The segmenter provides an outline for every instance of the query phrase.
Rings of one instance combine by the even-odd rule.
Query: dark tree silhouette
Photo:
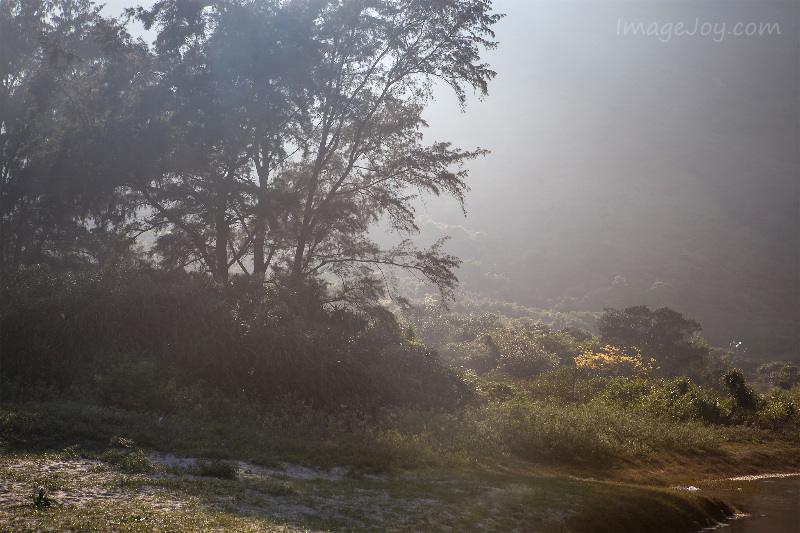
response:
[[[687,371],[690,365],[701,360],[703,356],[709,354],[709,348],[699,336],[702,327],[699,322],[686,318],[680,313],[667,307],[651,310],[646,306],[634,306],[621,310],[606,308],[597,321],[596,326],[599,333],[601,342],[618,347],[638,347],[643,351],[643,355],[654,358],[662,371],[671,374],[680,374]]]
[[[461,151],[444,142],[422,143],[422,111],[430,100],[435,79],[449,84],[463,104],[468,88],[484,94],[494,73],[480,61],[480,50],[493,47],[491,26],[500,18],[486,1],[465,0],[440,3],[392,0],[300,3],[230,1],[207,3],[166,0],[136,14],[149,26],[159,29],[156,50],[160,58],[172,138],[167,165],[139,187],[144,199],[154,208],[151,224],[160,230],[156,248],[163,261],[178,268],[194,264],[224,280],[231,265],[295,285],[326,278],[332,285],[325,298],[367,304],[389,289],[390,272],[397,268],[415,273],[449,295],[457,281],[453,271],[460,261],[443,252],[443,240],[421,250],[408,237],[418,232],[412,202],[422,194],[450,194],[462,204],[466,189],[464,163],[486,151]],[[397,246],[384,250],[368,237],[370,226],[381,219],[402,236]]]

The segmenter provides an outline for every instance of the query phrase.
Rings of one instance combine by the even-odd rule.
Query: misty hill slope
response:
[[[452,139],[466,148],[478,145],[492,150],[491,156],[472,164],[466,219],[452,206],[426,206],[432,220],[423,230],[423,239],[453,233],[449,251],[466,260],[459,276],[467,290],[532,306],[594,311],[637,304],[672,307],[703,323],[705,337],[716,347],[743,340],[752,357],[798,359],[800,322],[798,252],[800,244],[800,190],[798,86],[798,3],[768,1],[755,3],[579,3],[496,3],[508,15],[498,30],[499,50],[490,60],[499,73],[491,97],[437,126],[439,117],[433,116],[430,137]],[[672,37],[620,35],[618,23],[666,23],[725,25],[726,33],[716,40],[713,35]],[[780,23],[780,33],[735,37],[732,32],[736,23]]]

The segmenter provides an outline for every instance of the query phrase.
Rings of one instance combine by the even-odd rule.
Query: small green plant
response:
[[[109,445],[116,448],[131,448],[134,444],[134,440],[116,435],[109,440]]]
[[[137,452],[132,452],[126,449],[124,450],[111,449],[103,453],[100,457],[103,461],[116,466],[126,473],[148,473],[156,469],[153,464],[147,457],[145,453],[141,450]]]
[[[239,469],[237,462],[215,458],[208,461],[201,460],[196,463],[198,475],[227,479],[233,479],[237,476]]]
[[[38,509],[51,507],[50,506],[57,503],[55,500],[49,497],[49,491],[44,488],[40,488],[38,492],[32,495],[33,505]]]

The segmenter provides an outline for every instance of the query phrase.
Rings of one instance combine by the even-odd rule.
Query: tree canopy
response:
[[[4,0],[0,5],[0,76],[3,84],[0,109],[0,145],[2,149],[2,175],[0,197],[2,216],[0,243],[3,264],[17,265],[56,261],[73,265],[123,259],[133,247],[138,224],[130,217],[135,206],[123,201],[126,166],[140,158],[130,141],[138,136],[140,146],[156,137],[135,127],[130,118],[138,112],[137,87],[147,83],[147,51],[142,43],[133,41],[119,22],[102,18],[91,2],[21,2]]]
[[[312,281],[327,285],[325,299],[367,305],[389,292],[394,269],[407,270],[450,295],[457,281],[453,272],[460,260],[444,252],[444,240],[419,249],[410,239],[418,231],[413,203],[422,195],[449,195],[462,205],[467,189],[465,163],[487,151],[458,149],[443,141],[424,142],[422,114],[438,82],[449,86],[463,106],[469,90],[484,96],[495,73],[481,59],[481,52],[494,47],[492,27],[500,18],[486,0],[369,0],[300,2],[236,0],[212,1],[162,0],[151,7],[126,10],[126,20],[104,19],[92,2],[18,2],[2,1],[3,126],[2,237],[3,263],[28,264],[79,258],[87,265],[132,258],[139,234],[149,232],[152,258],[164,268],[200,270],[225,281],[232,270],[297,287]],[[130,37],[125,25],[135,17],[158,34],[153,47]],[[382,248],[368,233],[378,221],[398,235],[396,247]]]
[[[667,307],[651,310],[646,306],[632,306],[622,310],[607,308],[597,320],[596,325],[602,343],[621,348],[630,347],[640,348],[644,356],[653,358],[664,372],[676,374],[684,373],[692,363],[696,362],[709,353],[709,348],[698,335],[702,328],[699,322],[686,318],[679,312]]]

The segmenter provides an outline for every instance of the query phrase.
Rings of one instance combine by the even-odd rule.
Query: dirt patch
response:
[[[563,465],[533,461],[507,456],[484,463],[483,467],[488,470],[512,474],[556,476],[567,474],[577,478],[634,483],[659,487],[688,486],[735,477],[800,472],[800,448],[778,443],[772,444],[761,443],[757,448],[745,445],[728,445],[721,453],[689,455],[663,454],[637,461],[621,461],[612,465],[576,464]]]
[[[238,467],[239,474],[244,477],[289,479],[302,480],[316,480],[337,481],[347,476],[356,475],[349,467],[335,467],[328,470],[317,469],[286,463],[282,463],[276,467],[267,467],[243,461],[234,461]],[[198,469],[199,464],[205,460],[188,457],[181,457],[171,454],[151,454],[147,457],[153,462],[167,467],[174,471],[190,474]],[[379,475],[370,477],[378,479]]]
[[[81,506],[91,502],[112,502],[132,499],[146,503],[155,508],[165,507],[172,508],[184,506],[185,501],[167,498],[159,491],[133,491],[120,487],[112,467],[101,461],[84,459],[5,459],[0,462],[0,471],[2,475],[0,482],[0,507],[32,503],[32,495],[42,488],[48,491],[48,496],[58,505],[72,505]]]
[[[745,445],[728,446],[719,454],[678,455],[672,454],[663,454],[638,462],[621,463],[609,469],[575,472],[579,475],[592,476],[601,479],[636,483],[657,486],[690,486],[734,477],[800,472],[800,448],[777,444],[771,445],[760,444],[757,451]]]
[[[164,454],[148,454],[147,459],[156,467],[154,472],[128,473],[103,461],[82,459],[8,458],[0,460],[0,508],[8,512],[12,507],[31,506],[33,495],[41,488],[46,489],[54,506],[80,508],[99,503],[108,509],[122,502],[139,504],[149,510],[162,509],[171,512],[182,509],[203,508],[211,510],[232,511],[236,514],[285,521],[290,524],[305,523],[309,517],[336,518],[345,501],[331,491],[315,490],[317,483],[334,483],[357,476],[350,468],[317,469],[284,463],[273,468],[237,460],[238,472],[233,480],[220,480],[198,474],[203,459]],[[349,505],[358,504],[362,498],[366,510],[374,505],[374,491],[365,491],[361,499],[347,501]],[[365,514],[368,519],[381,520],[380,512]],[[0,514],[0,522],[10,519],[11,515]],[[368,476],[371,481],[382,480],[381,476]],[[14,527],[22,527],[28,519],[23,519]],[[36,530],[33,526],[22,530]]]
[[[800,449],[780,446],[765,448],[763,446],[757,453],[743,446],[729,447],[720,454],[687,456],[662,455],[638,464],[624,465],[621,469],[609,471],[609,479],[664,486],[679,485],[694,485],[733,477],[800,472]]]

